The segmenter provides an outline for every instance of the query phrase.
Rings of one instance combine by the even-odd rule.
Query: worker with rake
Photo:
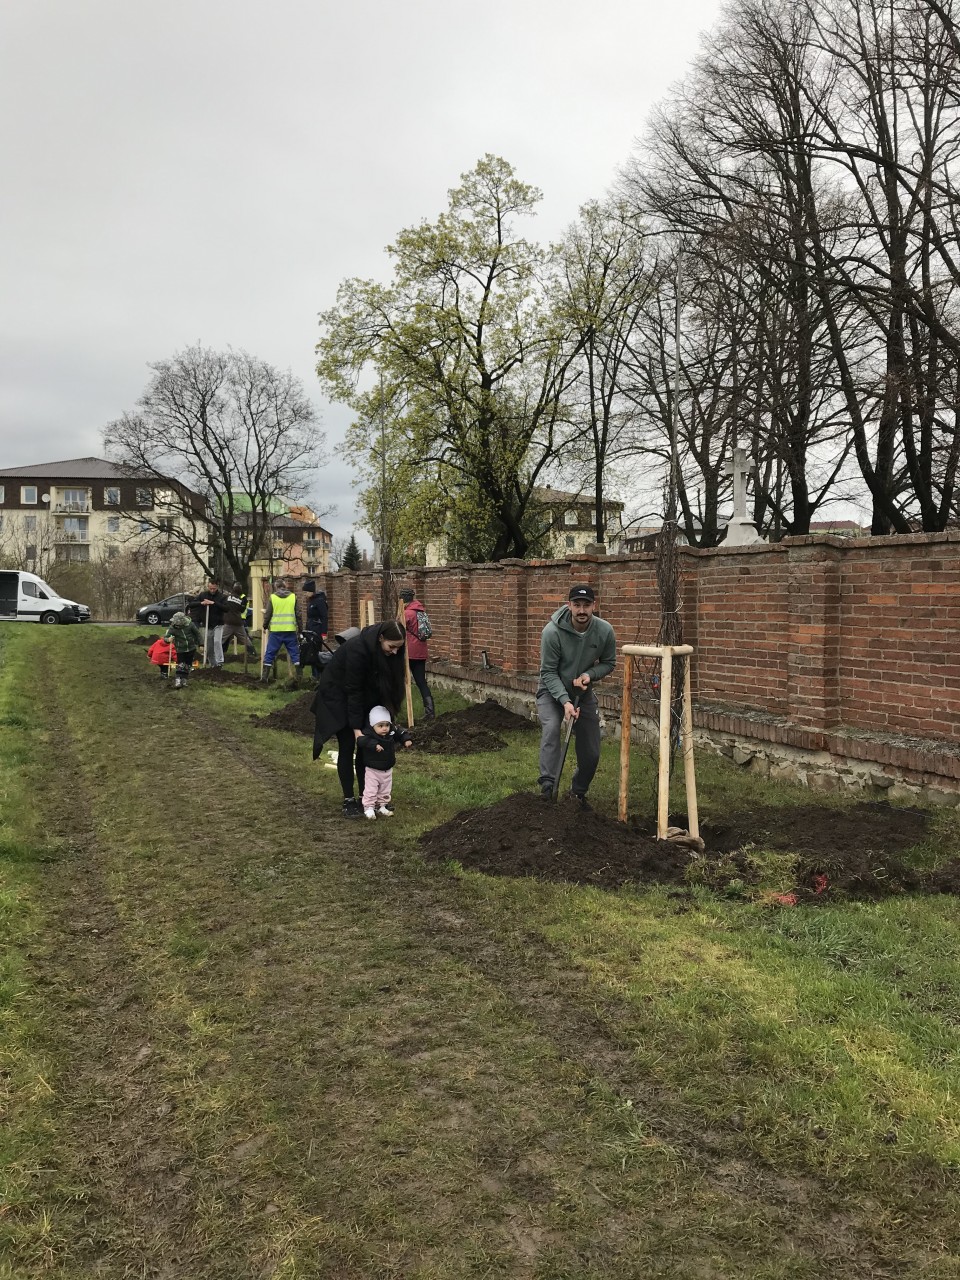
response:
[[[586,797],[600,760],[601,733],[598,705],[593,685],[612,671],[616,661],[616,642],[612,626],[596,615],[596,593],[587,583],[570,588],[567,603],[556,610],[542,632],[539,687],[535,701],[542,730],[539,757],[539,786],[544,799],[553,800],[558,793],[560,776],[571,732],[575,738],[577,766],[569,789],[583,811],[591,809]]]

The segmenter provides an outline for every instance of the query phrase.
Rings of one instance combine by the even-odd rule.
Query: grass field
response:
[[[0,1275],[7,1277],[267,1277],[567,1280],[666,1278],[960,1277],[960,918],[955,897],[911,895],[782,911],[694,886],[685,896],[491,878],[421,861],[416,836],[467,807],[489,804],[534,781],[536,737],[514,735],[503,753],[453,759],[412,753],[398,764],[393,823],[342,822],[335,773],[311,762],[308,740],[258,727],[254,718],[291,695],[257,687],[163,689],[127,630],[8,627],[0,631],[0,878],[2,1075]],[[756,805],[809,803],[810,795],[748,777],[721,761],[700,762],[705,818]],[[911,856],[928,866],[957,852],[960,814],[938,809],[928,841]],[[613,812],[617,753],[608,745],[595,789],[598,805]],[[441,693],[440,711],[463,704]]]

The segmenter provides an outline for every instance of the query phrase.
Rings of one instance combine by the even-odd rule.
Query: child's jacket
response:
[[[412,741],[412,737],[408,730],[392,725],[390,732],[383,736],[377,735],[371,725],[357,741],[357,750],[366,767],[385,771],[393,768],[396,762],[396,743],[404,744],[408,741]],[[377,750],[377,746],[382,747],[382,751]]]
[[[164,666],[177,661],[176,651],[172,643],[164,638],[159,638],[152,644],[147,653],[151,663],[160,666]]]

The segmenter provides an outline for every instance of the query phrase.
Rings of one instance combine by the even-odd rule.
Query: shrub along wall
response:
[[[810,782],[843,776],[857,785],[899,782],[960,789],[960,532],[853,540],[822,536],[787,539],[777,545],[681,552],[684,640],[696,648],[692,671],[697,726],[717,743],[760,770],[779,758]],[[431,668],[449,678],[530,695],[535,688],[541,628],[575,582],[588,581],[596,588],[600,611],[615,628],[618,642],[655,643],[660,616],[653,554],[413,568],[402,579],[415,587],[432,621]],[[342,572],[317,581],[328,592],[332,632],[359,622],[364,600],[379,601],[379,575]],[[603,687],[606,716],[617,715],[622,671],[620,666]]]

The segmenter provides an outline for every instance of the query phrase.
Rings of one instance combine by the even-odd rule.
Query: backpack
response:
[[[428,615],[425,610],[416,610],[416,618],[417,638],[422,641],[429,640],[433,634]]]

